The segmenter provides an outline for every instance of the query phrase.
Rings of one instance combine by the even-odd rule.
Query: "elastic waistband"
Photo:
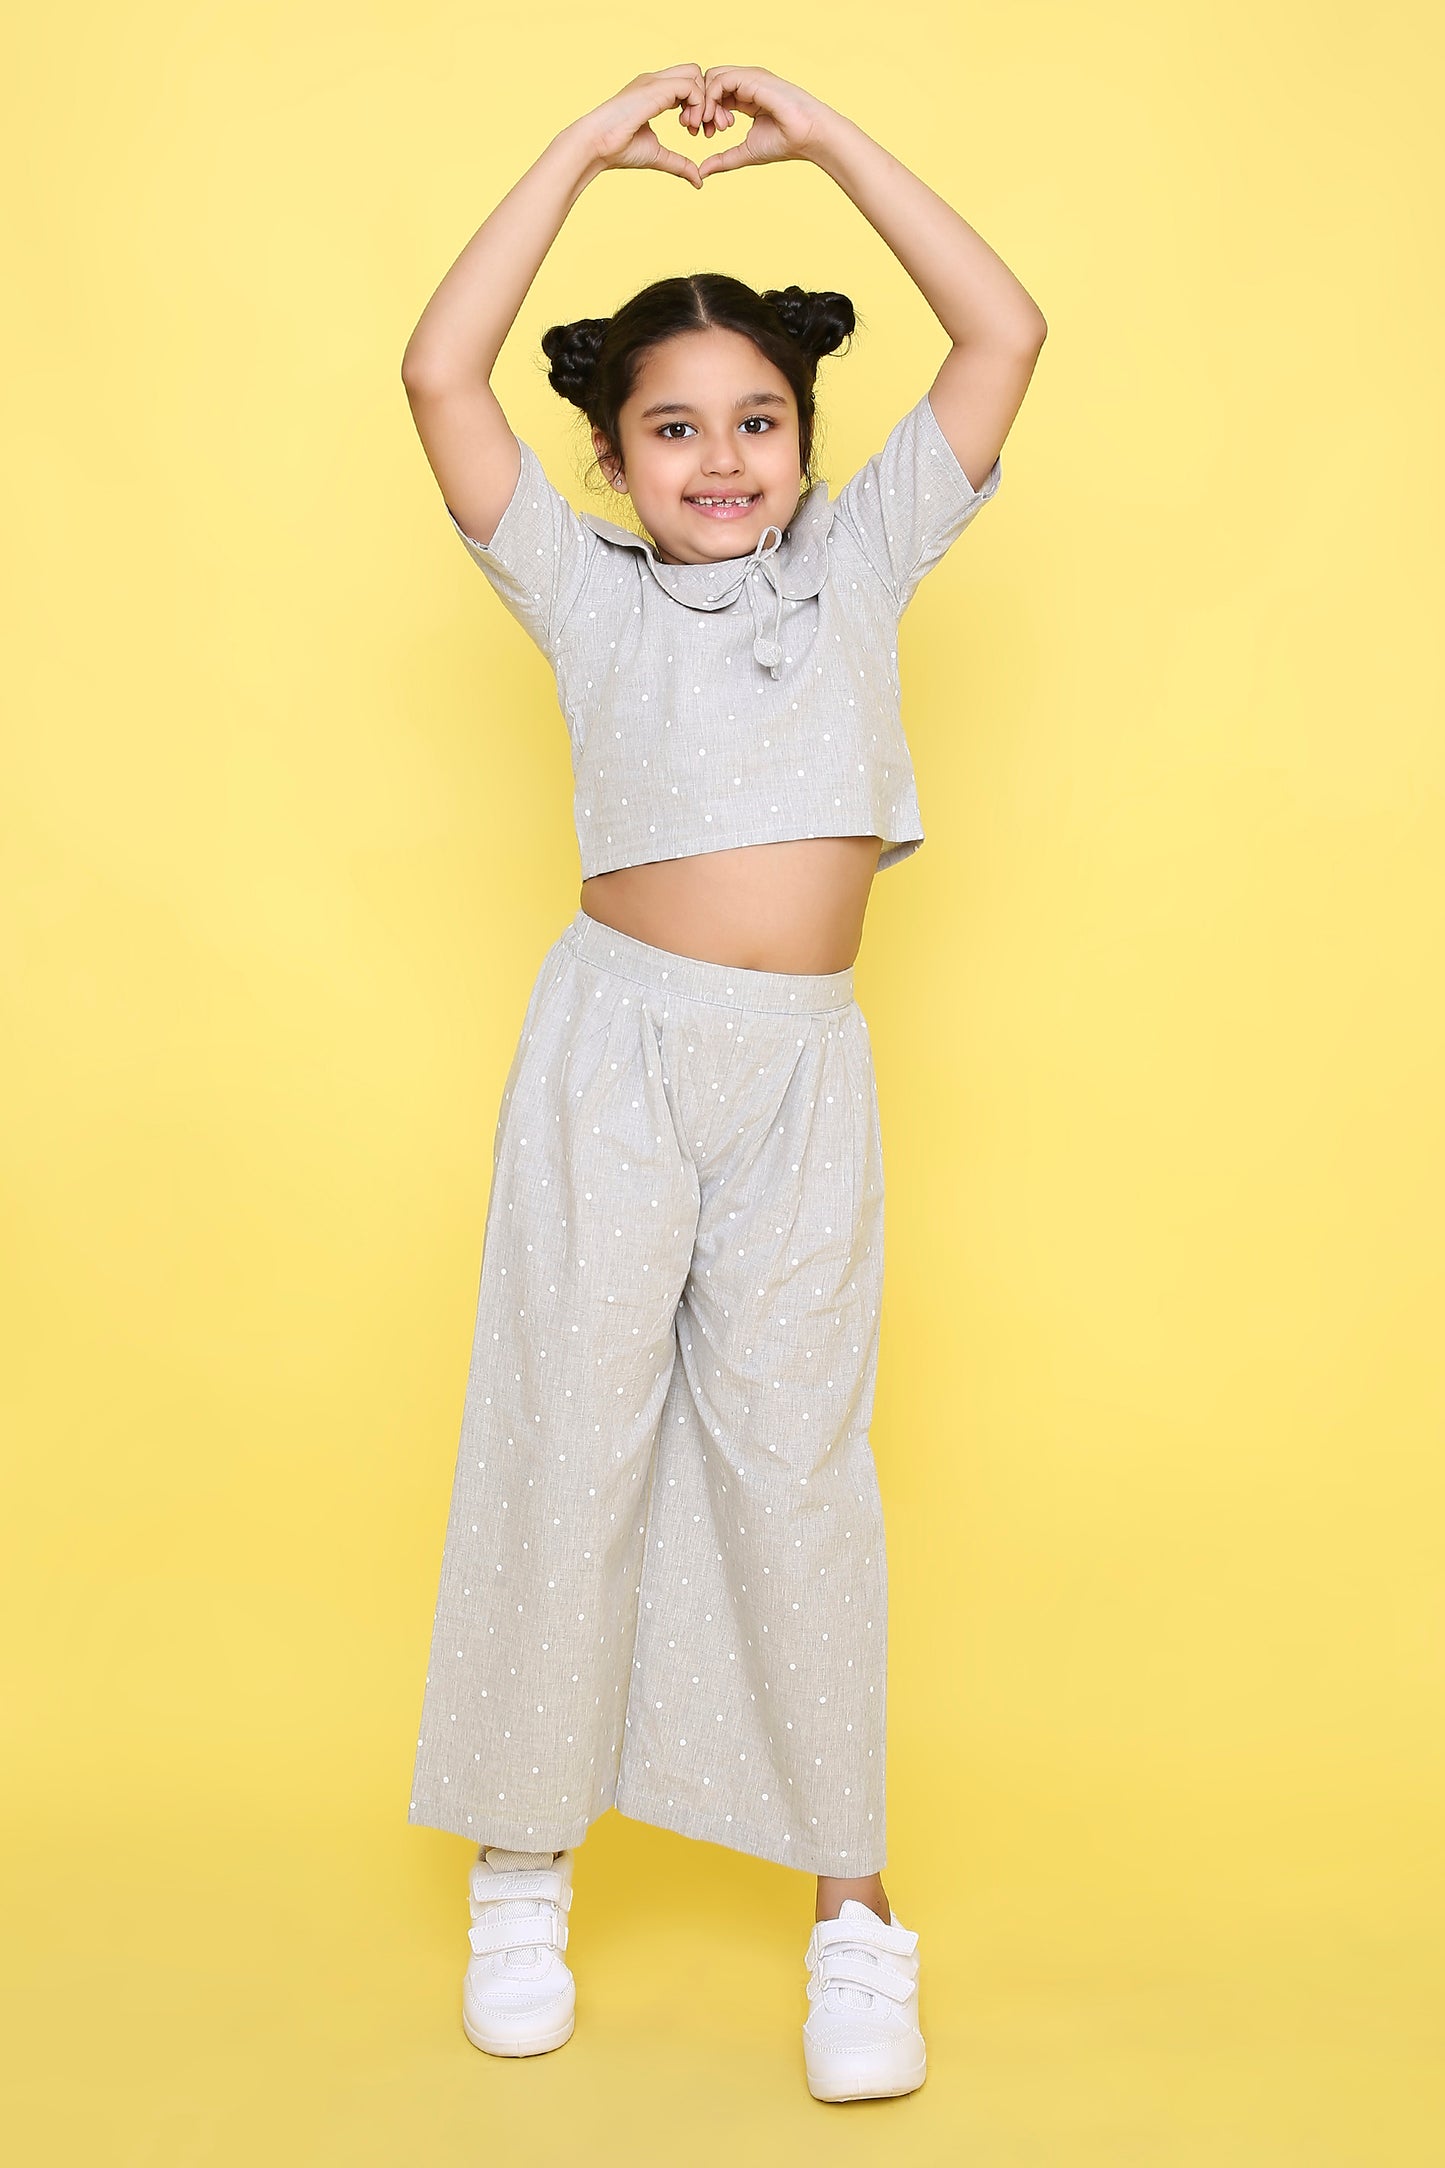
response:
[[[795,974],[743,969],[681,955],[621,934],[580,910],[560,940],[592,965],[665,994],[739,1010],[781,1014],[824,1013],[847,1007],[855,999],[852,967],[832,974]]]

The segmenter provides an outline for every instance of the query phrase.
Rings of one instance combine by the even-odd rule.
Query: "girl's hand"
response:
[[[652,168],[679,176],[700,187],[703,181],[695,163],[659,143],[649,123],[662,113],[681,106],[683,123],[695,134],[699,125],[713,120],[712,103],[706,93],[703,71],[695,64],[680,64],[660,71],[637,76],[626,87],[579,122],[594,155],[605,168]]]
[[[761,68],[731,65],[709,67],[703,80],[704,112],[695,118],[684,110],[683,123],[695,134],[702,120],[712,120],[716,126],[730,127],[738,110],[753,121],[747,136],[728,149],[705,158],[698,170],[700,178],[743,167],[809,157],[821,134],[829,108],[805,91]]]

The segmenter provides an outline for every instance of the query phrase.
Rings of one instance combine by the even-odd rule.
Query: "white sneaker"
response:
[[[918,1933],[904,1928],[890,1909],[890,1925],[860,1900],[845,1899],[838,1918],[816,1921],[807,1949],[809,2014],[802,2030],[808,2087],[814,2098],[830,2101],[903,2095],[922,2085],[926,2074],[926,2051],[918,2020]]]
[[[531,2055],[555,2049],[571,2038],[575,2021],[575,1982],[562,1954],[568,1939],[567,1913],[572,1900],[573,1853],[524,1853],[492,1847],[482,1852],[470,1869],[469,1898],[473,1923],[469,1937],[472,1951],[463,1986],[463,2024],[468,2039],[477,2047],[498,2055]]]

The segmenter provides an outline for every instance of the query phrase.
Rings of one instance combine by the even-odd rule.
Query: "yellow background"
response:
[[[148,2],[29,11],[6,33],[10,79],[4,853],[6,1960],[22,2159],[120,2164],[564,2162],[911,2161],[1031,2168],[1435,2162],[1445,1597],[1441,1571],[1442,878],[1438,18],[1422,6],[819,6],[775,29],[726,8]],[[930,2081],[909,2101],[825,2110],[805,2095],[799,2041],[809,1880],[608,1814],[578,1857],[579,2032],[562,2054],[507,2066],[460,2034],[467,1844],[405,1821],[500,1090],[533,972],[577,900],[566,740],[546,669],[452,537],[398,380],[402,348],[430,292],[483,217],[557,129],[647,68],[753,58],[849,113],[952,201],[1016,270],[1052,327],[992,505],[919,592],[901,635],[905,697],[929,842],[878,886],[858,979],[878,1059],[890,1182],[889,1283],[875,1442],[891,1537],[890,1897],[923,1938]],[[706,183],[609,172],[582,196],[524,306],[495,377],[510,419],[580,506],[585,426],[546,386],[539,333],[688,267],[846,290],[862,329],[820,373],[821,467],[835,490],[932,380],[947,340],[882,241],[824,174],[800,165]]]

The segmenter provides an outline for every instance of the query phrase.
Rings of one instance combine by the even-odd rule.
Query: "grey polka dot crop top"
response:
[[[1000,486],[999,460],[976,490],[965,476],[925,393],[833,500],[824,481],[810,487],[785,531],[771,525],[747,555],[696,565],[661,563],[651,544],[618,523],[575,509],[548,480],[533,448],[522,441],[520,478],[488,545],[471,539],[447,512],[470,556],[552,665],[572,751],[575,817],[583,879],[634,864],[771,841],[868,833],[882,838],[881,869],[911,854],[923,839],[912,763],[900,716],[897,625],[918,584]]]

